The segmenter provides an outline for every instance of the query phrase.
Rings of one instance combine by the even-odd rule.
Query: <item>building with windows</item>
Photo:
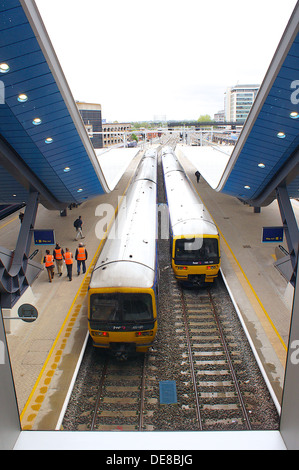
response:
[[[259,90],[260,85],[236,85],[236,86],[228,88],[225,94],[224,104],[225,106],[225,118],[227,122],[244,122],[248,115]]]
[[[103,146],[108,147],[119,144],[124,144],[131,135],[129,133],[131,130],[131,123],[119,123],[116,122],[112,123],[102,123],[103,135]]]
[[[214,116],[214,121],[217,122],[225,122],[225,114],[224,110],[220,110],[220,111],[217,112],[219,113],[215,113]]]
[[[95,149],[103,148],[103,141],[102,134],[97,134],[102,132],[102,112],[100,104],[80,102],[76,102],[78,108],[86,128],[89,134],[92,144]]]

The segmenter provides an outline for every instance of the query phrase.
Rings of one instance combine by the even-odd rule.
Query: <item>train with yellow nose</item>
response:
[[[171,147],[165,147],[162,151],[162,164],[166,197],[169,214],[169,225],[172,267],[176,278],[181,283],[186,286],[200,286],[211,285],[218,276],[220,268],[220,241],[217,227],[186,174],[183,168]]]
[[[125,360],[132,354],[146,352],[153,342],[157,331],[158,303],[158,280],[157,231],[157,151],[153,149],[146,151],[138,166],[137,170],[119,208],[117,216],[110,229],[107,239],[96,263],[90,280],[88,300],[88,326],[94,347],[106,349],[120,360]]]

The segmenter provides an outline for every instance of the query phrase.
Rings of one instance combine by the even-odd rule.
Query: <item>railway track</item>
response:
[[[219,426],[223,427],[237,426],[248,430],[252,429],[249,414],[240,387],[234,363],[238,361],[238,354],[230,326],[225,330],[225,325],[222,325],[216,310],[210,290],[202,291],[199,300],[198,295],[181,289],[182,310],[190,367],[190,372],[194,389],[196,404],[196,412],[199,429],[214,429]]]
[[[135,360],[122,363],[107,357],[105,363],[100,380],[90,430],[113,431],[142,431],[144,419],[143,415],[144,407],[144,380],[145,374],[146,356],[142,356]]]
[[[148,356],[144,355],[133,357],[124,362],[119,361],[88,344],[72,397],[71,402],[64,419],[63,429],[99,431],[135,431],[154,430],[151,426],[146,424],[146,416],[151,414],[145,411],[145,381]]]
[[[182,289],[177,282],[170,265],[168,240],[160,239],[159,244],[160,280],[158,330],[154,344],[147,354],[130,358],[126,363],[108,357],[104,351],[95,349],[89,342],[62,427],[67,430],[143,431],[260,430],[273,430],[279,428],[279,416],[257,364],[228,293],[220,276],[211,288]],[[167,405],[160,403],[160,382],[169,380],[176,383],[177,400]],[[163,201],[161,193],[158,200]]]

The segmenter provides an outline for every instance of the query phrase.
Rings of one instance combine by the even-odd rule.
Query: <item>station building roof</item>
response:
[[[207,181],[216,191],[229,194],[256,206],[268,205],[276,196],[276,188],[281,185],[286,186],[290,197],[299,198],[299,1],[291,17],[273,58],[252,108],[233,151],[223,148],[219,150],[206,147],[197,147],[193,149],[182,149]]]

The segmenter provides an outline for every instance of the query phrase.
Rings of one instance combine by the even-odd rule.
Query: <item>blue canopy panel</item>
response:
[[[298,22],[298,6],[295,10],[281,42],[243,129],[227,167],[225,177],[217,189],[227,194],[234,196],[251,203],[261,205],[268,204],[275,196],[275,185],[286,184],[290,197],[298,197],[299,193],[298,177],[297,179],[299,158],[298,152],[299,144],[299,45]],[[262,194],[266,194],[263,201]],[[286,175],[287,165],[289,170]]]
[[[4,99],[0,103],[0,136],[4,147],[13,151],[22,166],[27,167],[34,177],[57,202],[57,206],[67,205],[73,202],[78,203],[101,194],[108,189],[93,148],[62,72],[42,22],[32,1],[0,0],[0,63],[9,66],[8,71],[0,73],[0,79],[4,87]],[[13,173],[3,164],[2,157],[0,163],[1,168],[0,203],[26,202],[29,188],[35,185],[31,182],[25,188],[20,182],[21,176],[15,168]],[[38,33],[39,41],[31,25],[35,22],[34,27],[43,30],[44,38]],[[37,14],[38,21],[29,17],[27,7]],[[49,53],[45,56],[44,51],[50,51],[54,57],[50,64]]]

